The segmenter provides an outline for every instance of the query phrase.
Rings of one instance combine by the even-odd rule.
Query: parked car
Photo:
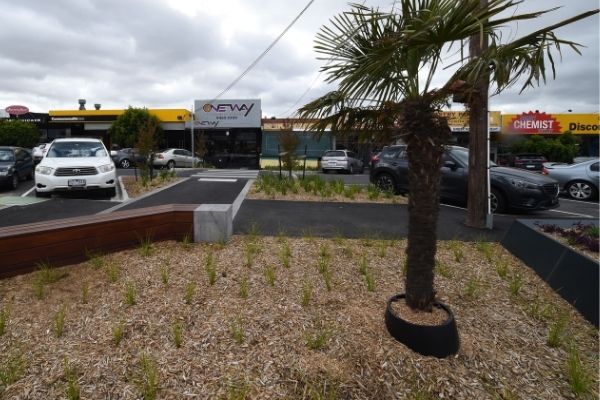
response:
[[[497,157],[497,163],[502,166],[506,166],[534,171],[541,172],[544,164],[548,161],[544,156],[540,154],[530,153],[520,153],[518,154],[499,154]]]
[[[354,152],[346,150],[328,150],[323,155],[321,159],[321,168],[323,173],[327,173],[330,171],[343,171],[352,174],[357,172],[361,174],[364,170],[364,165],[362,160],[360,160]]]
[[[3,186],[8,186],[13,190],[17,188],[21,180],[27,179],[29,180],[33,178],[34,163],[30,153],[26,149],[18,147],[0,147],[0,184]]]
[[[406,145],[393,145],[391,146],[386,146],[378,153],[371,157],[370,165],[370,169],[373,170],[377,165],[381,159],[387,160],[402,156],[405,157],[405,154],[399,154],[406,151]]]
[[[154,154],[153,161],[154,168],[155,167],[172,169],[176,167],[194,167],[201,160],[196,157],[194,157],[190,151],[185,149],[172,148],[168,149],[162,150]]]
[[[145,163],[145,158],[139,153],[137,149],[131,148],[122,148],[124,149],[110,151],[111,157],[113,161],[118,168],[122,168],[126,169],[138,165]]]
[[[599,191],[600,183],[599,167],[600,161],[597,159],[569,165],[565,164],[545,163],[542,173],[547,176],[557,180],[559,183],[561,190],[573,199],[584,200],[597,199]]]
[[[47,153],[35,169],[35,179],[36,197],[49,197],[53,192],[82,190],[93,190],[104,191],[112,198],[116,192],[116,168],[105,146],[99,139],[85,138],[61,138],[53,141],[49,146]]]
[[[36,164],[40,162],[44,155],[46,150],[47,150],[48,143],[42,143],[32,149],[32,154],[34,163]]]
[[[492,212],[499,213],[512,209],[529,210],[541,210],[555,208],[559,205],[558,197],[559,189],[558,182],[543,175],[509,167],[500,167],[491,162],[492,167],[490,171],[491,191],[491,204]],[[440,198],[466,204],[468,195],[467,187],[468,181],[468,149],[456,146],[449,146],[443,157],[443,166],[441,171]],[[383,190],[390,190],[396,193],[408,193],[408,162],[405,151],[394,152],[394,157],[381,157],[375,168],[370,173],[370,181]]]

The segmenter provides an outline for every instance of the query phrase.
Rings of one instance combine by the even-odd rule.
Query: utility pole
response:
[[[489,193],[491,189],[489,181],[489,156],[488,99],[489,77],[487,75],[477,82],[473,82],[473,87],[468,100],[469,106],[469,162],[467,219],[464,223],[468,226],[478,228],[492,228]],[[471,58],[479,57],[488,46],[488,38],[486,33],[475,35],[470,38],[469,47],[469,54]],[[480,8],[487,8],[489,0],[480,0]]]

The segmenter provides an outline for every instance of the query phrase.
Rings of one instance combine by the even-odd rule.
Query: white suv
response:
[[[35,179],[36,197],[49,197],[52,192],[82,190],[103,190],[111,197],[115,196],[117,179],[115,165],[102,141],[90,138],[63,138],[54,140],[49,146],[45,155],[35,169]]]

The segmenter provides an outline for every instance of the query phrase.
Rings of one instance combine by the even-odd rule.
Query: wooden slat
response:
[[[172,240],[179,240],[186,235],[193,235],[193,211],[198,205],[167,205],[142,209],[120,211],[109,214],[80,217],[9,227],[0,230],[0,278],[16,275],[32,271],[40,263],[44,262],[54,266],[66,265],[83,261],[89,251],[104,253],[139,246],[141,239],[148,237],[153,241]]]

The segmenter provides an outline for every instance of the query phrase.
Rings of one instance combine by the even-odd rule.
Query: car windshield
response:
[[[0,161],[14,161],[14,155],[12,151],[7,149],[0,149]]]
[[[327,151],[324,153],[324,157],[345,157],[345,153],[342,151]]]
[[[57,142],[52,145],[48,152],[47,157],[52,158],[62,158],[85,157],[106,157],[107,155],[104,148],[100,142],[80,141],[69,141],[67,142]]]
[[[470,165],[469,164],[469,154],[468,149],[464,148],[453,148],[451,152],[452,156],[459,160],[460,163],[466,166]],[[492,161],[490,161],[490,166],[493,167],[498,166]]]

